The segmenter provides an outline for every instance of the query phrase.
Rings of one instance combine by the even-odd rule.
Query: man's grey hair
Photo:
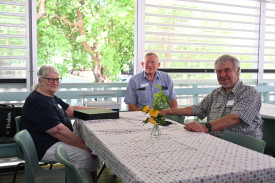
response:
[[[147,52],[149,53],[146,53],[144,57],[144,62],[145,60],[145,58],[149,56],[153,56],[152,55],[156,57],[158,62],[159,62],[157,54],[152,52]]]
[[[216,69],[217,64],[223,64],[227,61],[231,61],[233,63],[234,69],[236,72],[237,70],[240,66],[240,63],[238,59],[230,55],[226,54],[221,56],[215,61],[214,67],[215,65],[215,71]]]
[[[42,65],[39,69],[39,70],[37,74],[38,78],[42,78],[40,79],[44,80],[44,77],[50,72],[55,72],[53,73],[59,74],[59,72],[57,68],[55,66],[51,65]],[[38,89],[39,85],[39,83],[35,84],[32,88],[32,90],[34,90]]]

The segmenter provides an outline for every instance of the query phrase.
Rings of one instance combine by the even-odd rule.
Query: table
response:
[[[263,120],[263,124],[262,128],[263,132],[263,139],[266,143],[265,153],[275,156],[275,142],[274,144],[275,138],[275,105],[264,103],[262,103],[260,113]]]
[[[260,114],[263,119],[268,119],[275,120],[275,105],[271,104],[263,103],[261,105]]]
[[[275,182],[275,160],[274,158],[220,139],[205,133],[196,133],[185,130],[182,125],[176,122],[169,126],[161,127],[162,136],[158,138],[154,138],[150,136],[150,131],[152,124],[147,124],[143,125],[142,122],[146,117],[142,112],[122,112],[119,119],[95,120],[87,121],[77,120],[74,124],[74,129],[85,141],[87,146],[105,162],[107,167],[124,182],[148,182],[152,183],[171,182],[265,182]]]

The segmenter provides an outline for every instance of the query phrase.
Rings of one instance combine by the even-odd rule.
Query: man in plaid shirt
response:
[[[196,122],[188,123],[185,127],[185,129],[196,132],[204,132],[209,133],[215,136],[220,137],[224,130],[240,133],[262,139],[262,132],[260,127],[262,122],[260,115],[261,101],[261,95],[253,87],[245,85],[239,78],[240,70],[240,62],[234,57],[230,55],[223,55],[216,60],[215,67],[218,82],[223,86],[216,89],[210,94],[205,97],[198,105],[193,105],[188,107],[168,109],[163,110],[159,113],[166,115],[167,114],[172,114],[190,116],[196,116],[202,119],[207,117],[207,124],[200,124]]]

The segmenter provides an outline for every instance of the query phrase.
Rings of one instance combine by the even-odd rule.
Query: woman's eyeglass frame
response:
[[[60,83],[62,79],[63,78],[49,78],[43,77],[43,79],[47,79],[49,83],[54,83],[56,81],[58,83]]]

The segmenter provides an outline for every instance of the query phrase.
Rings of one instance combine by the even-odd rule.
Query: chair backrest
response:
[[[22,130],[21,120],[21,116],[17,116],[16,118],[15,116],[16,129],[16,133],[17,133]],[[16,156],[21,159],[24,160],[24,156],[18,144],[16,144]]]
[[[57,160],[61,163],[65,165],[65,177],[66,183],[79,183],[88,182],[92,182],[91,178],[89,174],[90,173],[82,174],[81,176],[81,174],[74,164],[72,164],[69,160],[68,154],[67,153],[62,144],[60,144],[55,151],[55,156]],[[87,177],[82,177],[85,176]]]
[[[181,115],[165,115],[165,118],[167,118],[175,121],[182,124],[184,123],[185,116]]]
[[[26,182],[29,183],[48,183],[46,182],[55,183],[60,183],[65,182],[65,170],[61,169],[47,170],[41,167],[38,161],[38,159],[36,149],[33,140],[31,136],[27,130],[21,130],[15,135],[14,139],[18,145],[19,145],[23,152],[25,161],[25,174]]]
[[[14,139],[18,145],[19,145],[23,152],[25,161],[25,172],[26,182],[35,182],[35,176],[41,168],[39,164],[39,163],[35,147],[33,140],[31,136],[27,130],[21,130],[23,131],[20,131],[15,135]]]
[[[264,153],[264,149],[265,149],[266,142],[262,140],[251,136],[238,133],[234,132],[226,131],[222,134],[221,138],[228,141],[244,147],[254,150],[259,152]]]
[[[18,132],[22,130],[21,117],[22,116],[16,116],[15,118],[16,128],[16,132]]]

